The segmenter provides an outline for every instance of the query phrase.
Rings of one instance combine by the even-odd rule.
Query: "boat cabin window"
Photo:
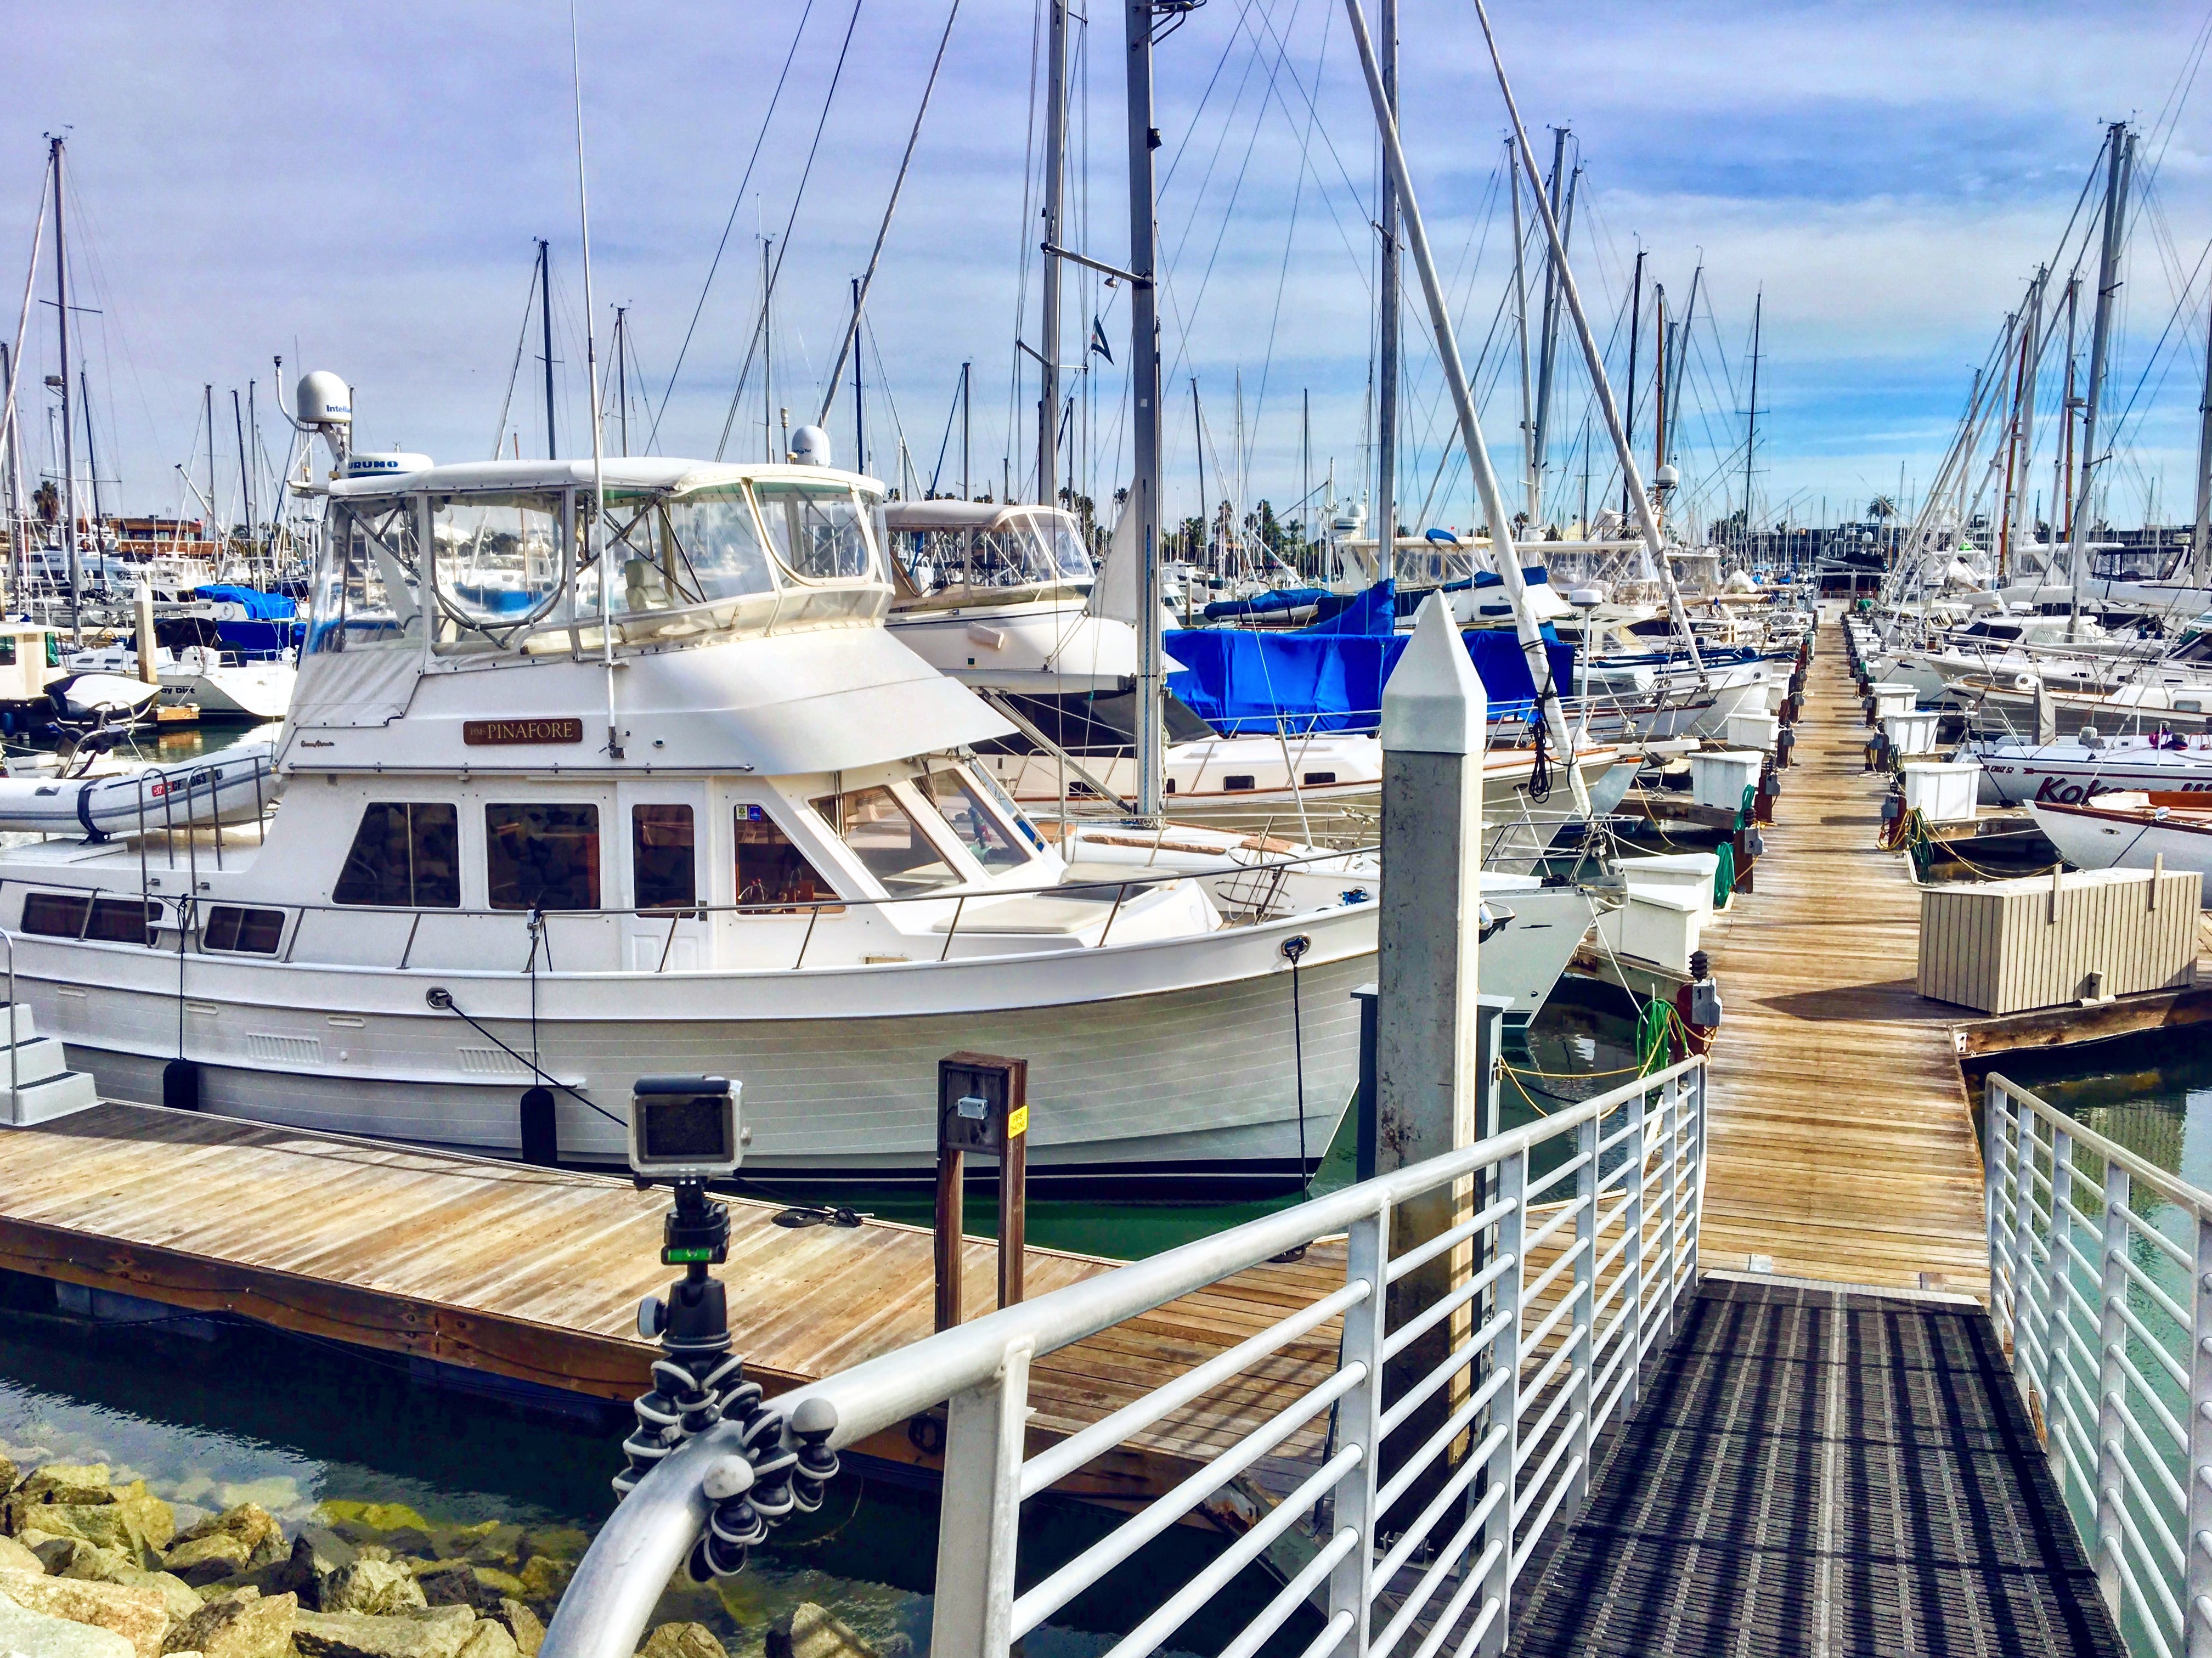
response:
[[[878,786],[813,800],[811,804],[858,857],[864,866],[894,895],[919,892],[959,884],[963,878],[888,786]]]
[[[568,565],[563,551],[566,492],[557,490],[431,496],[434,586],[438,612],[435,640],[442,649],[504,644],[557,606],[568,586]]]
[[[21,925],[22,932],[31,934],[75,938],[82,936],[91,903],[88,896],[35,892],[26,895]]]
[[[959,769],[942,768],[927,773],[924,780],[925,791],[970,855],[989,872],[1021,866],[1030,860],[1030,852],[986,805],[969,780]]]
[[[325,555],[317,574],[308,648],[313,653],[420,643],[422,627],[417,579],[419,541],[414,496],[332,501],[329,515]]]
[[[201,948],[213,951],[274,955],[279,947],[284,920],[283,911],[231,906],[211,906],[207,909],[201,930]]]
[[[863,579],[872,573],[871,552],[861,507],[852,489],[842,484],[780,482],[755,484],[754,490],[769,541],[780,562],[797,576],[810,582]]]
[[[695,908],[697,901],[693,809],[684,804],[653,804],[634,805],[632,817],[633,906],[641,910]]]
[[[398,908],[459,908],[458,808],[447,802],[394,802],[368,805],[333,892],[335,903]]]
[[[144,901],[94,897],[89,895],[33,893],[26,896],[21,929],[29,934],[147,945],[153,943],[153,932],[161,915],[161,905]]]
[[[837,896],[834,889],[792,842],[763,805],[738,805],[734,811],[734,828],[737,901],[741,907],[754,908],[807,904]],[[778,909],[770,912],[789,914],[790,910]]]
[[[488,805],[485,806],[488,898],[494,909],[592,910],[599,908],[599,842],[598,807],[586,804]]]

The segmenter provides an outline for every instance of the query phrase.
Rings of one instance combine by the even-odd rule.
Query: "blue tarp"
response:
[[[213,583],[194,588],[194,596],[201,599],[236,604],[244,607],[248,618],[255,620],[289,620],[297,615],[296,601],[286,595],[268,593],[249,586]]]
[[[1389,583],[1370,588],[1338,615],[1303,631],[1262,633],[1230,629],[1172,630],[1165,637],[1168,654],[1185,667],[1168,680],[1174,695],[1224,735],[1373,730],[1379,722],[1382,692],[1406,640],[1389,629],[1395,606]],[[1462,635],[1489,700],[1492,718],[1526,711],[1535,694],[1517,639],[1509,629],[1473,629]],[[1547,625],[1543,630],[1556,683],[1563,691],[1571,689],[1574,653]]]
[[[295,600],[289,595],[265,592],[253,587],[228,584],[208,584],[193,589],[196,598],[238,604],[246,611],[246,619],[217,621],[215,625],[221,646],[251,658],[270,656],[300,644],[304,629]]]

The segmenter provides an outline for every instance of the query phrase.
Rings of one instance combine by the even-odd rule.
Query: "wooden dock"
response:
[[[182,1309],[240,1315],[285,1329],[624,1402],[646,1389],[653,1348],[633,1327],[637,1303],[678,1274],[658,1261],[667,1193],[637,1191],[627,1179],[530,1166],[141,1106],[111,1102],[42,1127],[0,1132],[0,1267],[157,1301]],[[771,1395],[927,1337],[933,1328],[933,1237],[925,1229],[872,1221],[855,1228],[777,1225],[780,1206],[733,1199],[727,1284],[735,1347]],[[1030,1380],[1033,1449],[1094,1420],[1342,1285],[1343,1248],[1322,1244],[1300,1261],[1267,1265],[1036,1361]],[[1128,1501],[1158,1492],[1334,1367],[1336,1333],[1331,1323],[1186,1407],[1088,1468],[1068,1490],[1094,1498]],[[1111,1269],[1108,1260],[1032,1248],[1024,1269],[1032,1297]],[[995,1245],[970,1239],[964,1264],[966,1305],[977,1315],[995,1306]],[[855,1448],[885,1460],[933,1467],[937,1459],[904,1433],[885,1433]],[[1290,1462],[1310,1457],[1324,1429],[1318,1424],[1282,1448]],[[1273,1483],[1264,1467],[1239,1501],[1248,1506]]]
[[[1705,938],[1727,1006],[1710,1067],[1711,1111],[1701,1266],[1742,1272],[1754,1256],[1776,1274],[1832,1282],[1988,1294],[1981,1157],[1950,1029],[1966,1011],[1921,998],[1915,989],[1919,896],[1906,857],[1876,848],[1886,779],[1863,771],[1866,732],[1838,626],[1820,629],[1793,755],[1758,868],[1759,883]]]

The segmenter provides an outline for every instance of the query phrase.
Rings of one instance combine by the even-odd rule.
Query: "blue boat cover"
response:
[[[1166,652],[1185,667],[1168,679],[1173,694],[1223,735],[1374,730],[1379,723],[1382,692],[1407,641],[1390,628],[1396,607],[1391,585],[1386,581],[1358,596],[1343,610],[1304,630],[1262,633],[1231,629],[1170,630]],[[1486,694],[1492,719],[1528,713],[1535,693],[1517,638],[1510,629],[1480,629],[1462,633]],[[1546,625],[1542,629],[1558,687],[1571,687],[1575,653]]]
[[[208,600],[238,604],[245,608],[247,618],[256,620],[290,620],[297,615],[296,601],[286,595],[267,593],[250,586],[212,583],[194,588],[195,597]]]

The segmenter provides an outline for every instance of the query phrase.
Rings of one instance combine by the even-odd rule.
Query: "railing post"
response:
[[[2104,1597],[2116,1620],[2123,1615],[2123,1583],[2120,1564],[2124,1535],[2121,1506],[2124,1502],[2125,1378],[2121,1362],[2128,1333],[2120,1309],[2124,1303],[2128,1284],[2122,1265],[2129,1240],[2124,1210],[2129,1192],[2128,1171],[2115,1157],[2106,1157],[2104,1236],[2100,1259],[2101,1281],[2096,1511],[2097,1533],[2094,1564]]]
[[[2069,1205],[2073,1173],[2073,1144],[2072,1136],[2054,1124],[2050,1228],[2050,1260],[2045,1280],[2045,1332],[2036,1351],[2043,1400],[2042,1410],[2047,1442],[2057,1442],[2066,1381],[2064,1353],[2072,1332],[2071,1298],[2067,1292],[2071,1271]],[[2071,1458],[2060,1457],[2056,1473],[2062,1494],[2067,1490],[2066,1469]],[[2021,1276],[2023,1282],[2033,1282],[2033,1262]],[[2016,1369],[2020,1325],[2015,1323]]]
[[[1569,1491],[1555,1521],[1568,1525],[1579,1515],[1588,1496],[1595,1402],[1595,1332],[1596,1228],[1600,1202],[1597,1149],[1601,1120],[1594,1114],[1577,1127],[1576,1151],[1586,1159],[1575,1181],[1577,1209],[1575,1233],[1580,1246],[1574,1269],[1572,1295],[1579,1304],[1565,1321],[1567,1339],[1578,1349],[1568,1362],[1568,1383],[1573,1393],[1569,1408],[1575,1467]]]
[[[1513,1206],[1497,1224],[1497,1260],[1510,1257],[1515,1264],[1502,1273],[1493,1293],[1498,1309],[1514,1313],[1492,1342],[1489,1359],[1491,1373],[1507,1376],[1490,1412],[1490,1421],[1505,1429],[1486,1474],[1489,1490],[1500,1492],[1497,1508],[1476,1541],[1476,1558],[1497,1539],[1503,1541],[1477,1594],[1478,1607],[1494,1599],[1499,1606],[1477,1652],[1484,1658],[1496,1658],[1504,1653],[1510,1622],[1514,1534],[1518,1518],[1515,1483],[1521,1398],[1518,1355],[1523,1286],[1527,1280],[1525,1254],[1528,1154],[1525,1151],[1498,1164],[1498,1196]]]
[[[1984,1164],[1984,1200],[1986,1242],[1991,1283],[1991,1310],[1994,1318],[2002,1311],[2008,1326],[2012,1318],[2008,1276],[2002,1270],[2002,1206],[2006,1157],[2004,1096],[1997,1078],[1992,1075],[1984,1079],[1984,1127],[1981,1149]]]
[[[2013,1108],[2012,1197],[2014,1206],[2014,1225],[2009,1246],[2008,1286],[2011,1333],[2016,1375],[2020,1370],[2019,1358],[2022,1328],[2021,1315],[2028,1283],[2033,1275],[2033,1167],[2038,1141],[2036,1117],[2024,1102],[2014,1101]]]
[[[1656,1341],[1663,1345],[1672,1341],[1677,1312],[1681,1225],[1679,1202],[1679,1163],[1681,1123],[1680,1083],[1679,1077],[1662,1084],[1661,1094],[1661,1135],[1662,1178],[1660,1231],[1663,1281]]]
[[[1384,1206],[1348,1227],[1346,1283],[1365,1280],[1371,1287],[1368,1297],[1343,1314],[1340,1366],[1363,1363],[1369,1368],[1365,1382],[1344,1396],[1336,1407],[1334,1443],[1337,1448],[1358,1444],[1367,1452],[1358,1467],[1335,1488],[1332,1533],[1348,1528],[1357,1531],[1358,1541],[1330,1573],[1328,1610],[1331,1619],[1348,1609],[1353,1620],[1335,1651],[1340,1658],[1357,1658],[1367,1651],[1373,1594],[1372,1570],[1375,1560],[1375,1501],[1379,1485],[1379,1427],[1383,1411],[1382,1376],[1387,1327],[1385,1284],[1391,1209]]]
[[[1625,1142],[1632,1152],[1626,1197],[1624,1250],[1621,1269],[1625,1276],[1621,1293],[1628,1306],[1626,1329],[1629,1343],[1625,1361],[1629,1370],[1615,1406],[1624,1422],[1638,1400],[1644,1323],[1643,1303],[1644,1290],[1644,1275],[1643,1192],[1646,1169],[1644,1094],[1640,1090],[1626,1102],[1633,1131]]]
[[[2195,1262],[2191,1303],[2192,1315],[2188,1462],[2184,1479],[2188,1496],[2187,1519],[2183,1541],[2188,1562],[2184,1597],[2185,1649],[2190,1658],[2212,1658],[2212,1222],[2201,1216],[2197,1219]]]
[[[932,1658],[1008,1658],[1011,1637],[1028,1376],[1032,1344],[1025,1338],[1009,1345],[999,1373],[991,1382],[953,1394],[949,1405],[931,1646]]]

